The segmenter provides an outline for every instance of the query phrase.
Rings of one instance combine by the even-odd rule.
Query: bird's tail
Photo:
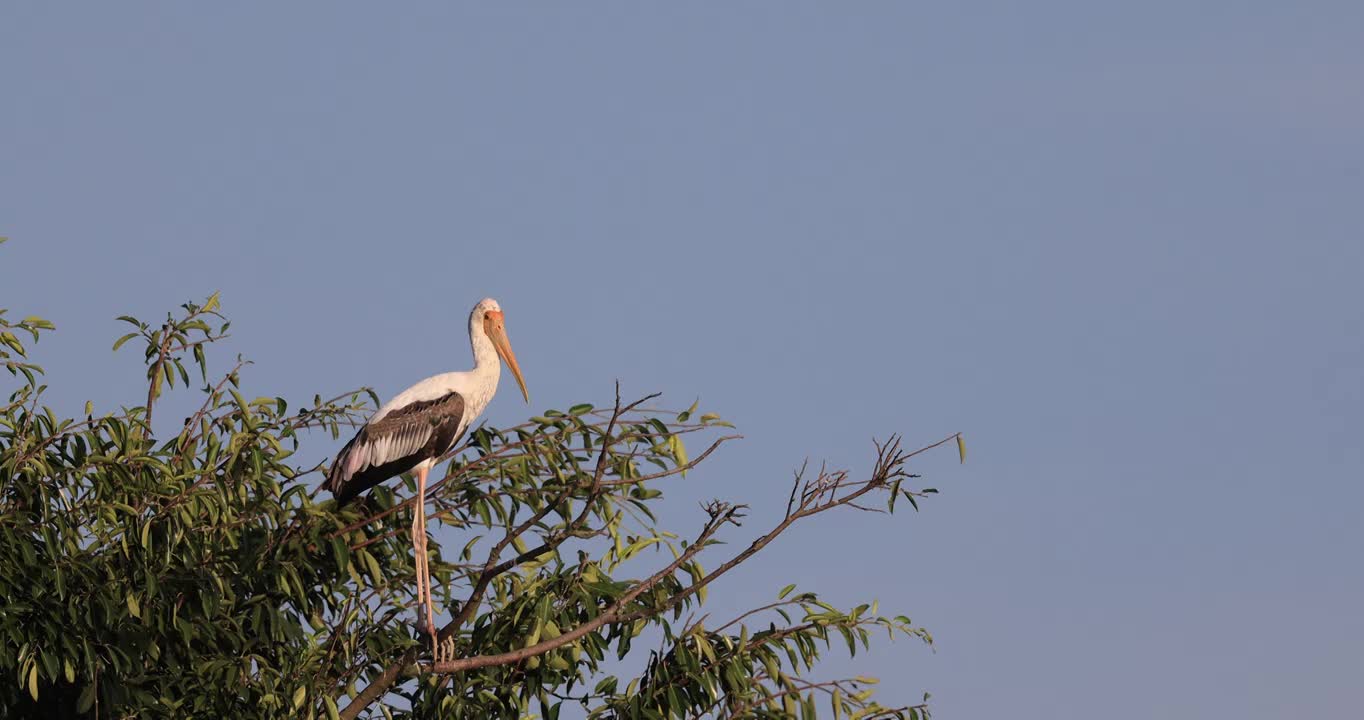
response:
[[[337,455],[328,472],[323,484],[323,488],[330,492],[336,500],[339,508],[355,497],[355,493],[348,486],[348,482],[353,474],[350,469],[352,451],[355,441],[353,437]]]

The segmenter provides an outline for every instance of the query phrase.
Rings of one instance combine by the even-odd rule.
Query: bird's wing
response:
[[[458,392],[453,392],[431,400],[415,401],[392,409],[380,418],[365,425],[337,456],[329,473],[325,486],[342,502],[361,493],[386,479],[410,470],[424,460],[438,457],[453,446],[462,431],[465,412],[464,398]]]

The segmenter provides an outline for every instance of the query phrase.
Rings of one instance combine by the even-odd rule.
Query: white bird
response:
[[[341,505],[383,481],[411,470],[417,478],[418,494],[414,507],[412,532],[418,588],[419,622],[432,637],[433,654],[439,659],[426,548],[425,493],[428,473],[442,455],[451,450],[491,400],[497,388],[501,365],[498,358],[507,363],[527,403],[529,399],[525,383],[505,331],[503,313],[497,301],[486,297],[473,308],[469,318],[469,333],[475,365],[471,371],[442,373],[418,382],[383,404],[339,453],[323,483]]]

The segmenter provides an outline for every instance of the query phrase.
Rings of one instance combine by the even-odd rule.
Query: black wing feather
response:
[[[409,471],[423,461],[439,457],[452,448],[458,440],[465,407],[462,396],[453,392],[435,400],[415,402],[393,410],[378,420],[364,425],[339,453],[330,470],[324,485],[335,497],[339,505],[343,504],[383,481]],[[348,475],[345,469],[352,454],[362,448],[373,449],[374,444],[382,438],[388,439],[390,443],[418,436],[428,436],[426,442],[401,457],[386,460],[377,465],[367,465]]]

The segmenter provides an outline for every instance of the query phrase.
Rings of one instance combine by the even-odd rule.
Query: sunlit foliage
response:
[[[211,345],[228,332],[216,295],[151,324],[126,316],[131,331],[114,345],[138,348],[146,362],[144,405],[68,418],[44,405],[43,370],[29,357],[52,324],[35,316],[16,322],[0,311],[0,361],[14,382],[0,413],[0,717],[276,718],[285,717],[557,718],[790,717],[927,717],[927,706],[883,707],[872,698],[873,678],[819,679],[811,671],[826,650],[858,652],[879,632],[931,640],[905,616],[881,616],[873,604],[842,611],[793,586],[774,590],[772,603],[719,621],[700,610],[712,581],[758,553],[794,524],[823,512],[857,508],[894,511],[897,498],[911,503],[934,490],[903,488],[909,456],[896,439],[878,446],[873,469],[860,481],[835,470],[797,475],[780,522],[739,551],[711,547],[743,519],[745,508],[716,501],[701,510],[690,534],[668,533],[654,519],[664,484],[682,481],[734,434],[717,414],[652,410],[653,398],[548,412],[512,429],[481,428],[470,434],[427,495],[432,525],[444,525],[430,563],[438,602],[451,616],[439,636],[454,647],[454,660],[431,666],[428,644],[412,629],[413,563],[408,517],[409,478],[379,486],[363,501],[341,509],[316,489],[323,466],[302,466],[294,458],[302,443],[344,435],[372,411],[374,399],[365,389],[292,407],[285,397],[254,397],[242,390],[243,361],[216,376],[209,369]],[[149,419],[164,390],[201,386],[202,406],[169,433]],[[617,676],[638,655],[639,676]]]

